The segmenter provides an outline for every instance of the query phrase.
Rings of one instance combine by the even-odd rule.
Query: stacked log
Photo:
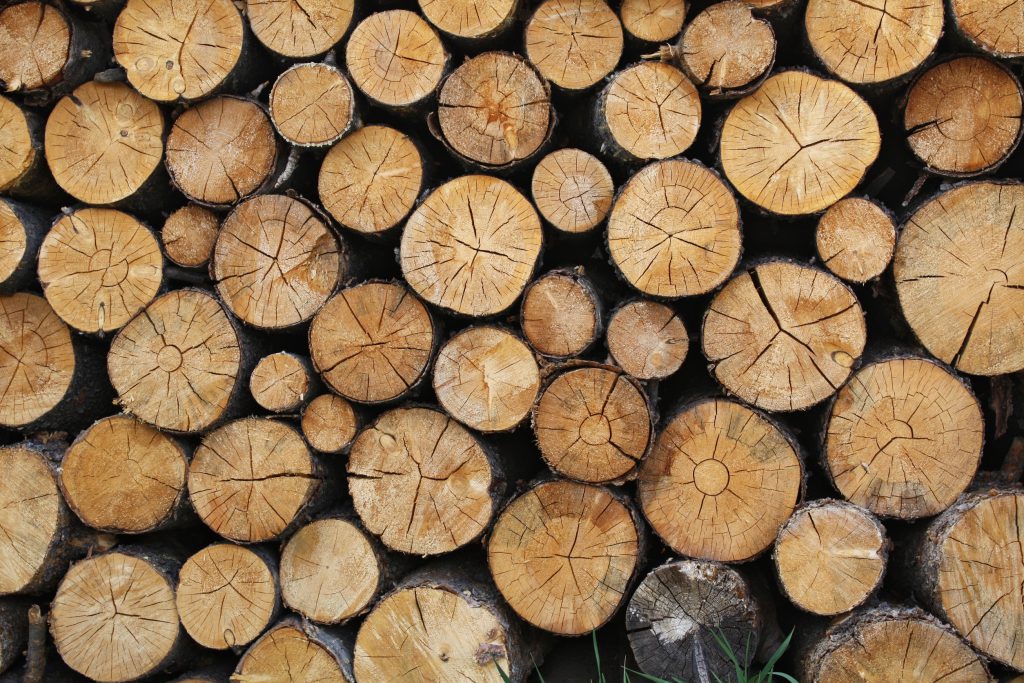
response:
[[[257,0],[10,0],[0,10],[0,681],[348,682],[559,681],[568,678],[732,682],[765,663],[810,683],[1009,680],[1024,672],[1024,182],[1023,2],[971,0]],[[590,672],[592,632],[604,671]]]

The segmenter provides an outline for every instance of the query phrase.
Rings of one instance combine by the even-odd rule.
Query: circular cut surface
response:
[[[0,156],[0,190],[5,190],[19,181],[35,162],[37,153],[34,147],[26,116],[16,104],[4,97],[0,97],[0,148],[4,152]]]
[[[57,649],[65,663],[76,671],[96,681],[130,681],[151,673],[170,653],[178,638],[180,629],[173,588],[165,577],[143,559],[120,552],[111,552],[75,563],[59,585],[49,616],[50,627]]]
[[[608,246],[612,261],[630,284],[646,294],[664,297],[679,297],[706,293],[721,284],[735,268],[741,253],[741,237],[739,211],[735,198],[718,176],[699,163],[685,160],[669,160],[645,166],[627,182],[616,201],[608,221]]]
[[[540,220],[532,204],[509,183],[494,177],[482,175],[469,175],[456,178],[433,191],[408,219],[401,238],[400,259],[402,270],[410,286],[427,301],[448,310],[471,316],[484,316],[499,313],[510,307],[522,292],[533,272],[541,248],[542,236]]]
[[[163,153],[163,115],[157,105],[139,94],[126,84],[91,81],[77,88],[72,96],[62,97],[46,121],[45,146],[48,163],[54,178],[63,189],[81,201],[94,204],[108,204],[127,198],[139,190],[159,166]]]
[[[619,146],[637,159],[664,159],[682,153],[693,143],[700,124],[701,106],[696,88],[679,69],[662,62],[643,62],[616,73],[603,95],[605,121],[612,136]]]
[[[329,393],[313,398],[302,413],[301,425],[304,436],[311,446],[318,451],[326,453],[339,453],[354,439],[358,426],[357,418],[350,403],[342,397]]]
[[[407,10],[389,10],[370,15],[357,26],[350,36],[345,51],[345,58],[349,73],[354,83],[368,98],[385,106],[400,107],[412,105],[426,98],[436,90],[444,73],[447,57],[442,41],[430,25],[415,13]]]
[[[442,587],[421,586],[399,590],[382,600],[366,619],[359,631],[355,645],[354,670],[358,681],[391,681],[416,680],[445,682],[470,681],[477,683],[499,683],[503,680],[498,670],[509,671],[507,647],[503,635],[507,628],[488,607]],[[409,675],[410,666],[416,674]]]
[[[314,622],[332,624],[342,622],[359,614],[368,607],[381,584],[381,570],[375,551],[363,531],[355,524],[343,519],[330,518],[313,522],[297,531],[284,547],[281,557],[280,576],[282,596],[286,605]]]
[[[802,491],[802,466],[794,446],[775,425],[759,413],[738,403],[722,399],[710,399],[691,405],[672,419],[658,436],[652,451],[640,469],[638,487],[639,501],[645,515],[658,535],[677,552],[688,556],[724,561],[741,561],[753,558],[771,545],[781,527],[796,507]]]
[[[895,359],[871,364],[860,369],[840,391],[830,411],[825,446],[830,475],[840,493],[847,499],[883,516],[911,519],[937,514],[953,503],[973,479],[980,460],[984,433],[984,421],[978,402],[964,384],[938,364],[922,359]]]
[[[588,367],[571,370],[559,375],[545,387],[534,412],[533,427],[543,459],[555,472],[574,479],[597,483],[614,481],[630,474],[647,452],[651,437],[652,419],[647,398],[638,386],[625,375],[613,369]]]
[[[350,126],[354,111],[353,92],[346,77],[335,67],[320,62],[295,65],[280,75],[272,88],[269,99],[270,112],[277,129],[286,140],[294,144],[306,146],[316,146],[328,144],[339,138]]]
[[[278,352],[264,357],[257,364],[250,376],[250,390],[257,403],[267,410],[278,412],[294,410],[301,406],[310,388],[310,378],[306,368],[298,357],[286,352]]]
[[[28,245],[26,233],[26,228],[8,201],[0,199],[0,282],[4,282],[15,273],[25,256],[25,252]]]
[[[252,645],[241,659],[232,678],[238,681],[265,681],[277,683],[351,683],[334,654],[297,627],[285,624],[273,628]]]
[[[373,424],[358,435],[352,447],[347,465],[349,489],[356,509],[364,525],[390,548],[417,555],[431,555],[449,552],[477,538],[488,524],[494,511],[490,488],[494,483],[494,474],[488,457],[478,442],[465,428],[439,411],[417,407],[395,409],[385,413]]]
[[[520,56],[503,52],[489,52],[469,59],[448,76],[439,94],[438,121],[444,138],[454,151],[472,161],[482,165],[501,166],[528,158],[538,150],[548,137],[552,123],[552,112],[548,85],[533,66]]]
[[[62,458],[60,479],[61,489],[69,506],[88,526],[114,533],[140,533],[152,530],[171,516],[182,497],[188,464],[185,453],[180,446],[156,429],[129,416],[117,415],[96,422],[78,437]]]
[[[161,236],[165,253],[170,260],[183,267],[200,267],[207,264],[213,252],[214,245],[218,235],[220,225],[219,216],[209,209],[193,204],[189,204],[172,213],[165,222],[161,232]]]
[[[524,38],[526,55],[542,74],[553,83],[568,90],[582,90],[594,85],[610,73],[616,66],[622,53],[623,39],[622,26],[614,11],[602,0],[546,0],[537,9],[526,25]]]
[[[263,0],[246,0],[246,13],[251,23],[251,27],[258,40],[275,53],[292,58],[310,57],[324,53],[340,41],[350,26],[354,8],[354,0]]]
[[[162,284],[163,260],[159,245],[153,233],[135,218],[121,211],[87,207],[61,216],[44,238],[38,256],[38,274],[47,300],[62,319],[77,330],[90,333],[102,333],[119,329],[153,300]]]
[[[704,354],[713,365],[713,374],[725,388],[745,401],[769,411],[788,411],[805,409],[831,396],[846,380],[865,347],[866,333],[863,311],[853,292],[837,278],[816,269],[784,261],[770,261],[754,267],[732,279],[714,298],[704,318],[702,345]]]
[[[260,195],[242,203],[225,219],[215,245],[211,272],[223,301],[241,320],[260,328],[275,329],[293,326],[310,319],[324,304],[342,280],[346,269],[335,234],[306,203],[285,195]]]
[[[208,100],[188,109],[176,119],[167,140],[167,169],[180,190],[191,199],[208,204],[231,204],[257,191],[271,176],[277,160],[277,143],[271,121],[261,106],[249,100],[231,96],[223,96]]]
[[[651,301],[641,300],[628,303],[616,310],[608,323],[607,336],[608,349],[614,361],[630,375],[642,380],[664,379],[678,371],[686,358],[689,344],[689,337],[683,320],[669,306]]]
[[[774,62],[776,51],[776,39],[770,24],[766,21],[754,18],[750,5],[739,0],[728,0],[713,5],[700,12],[687,27],[682,37],[678,57],[687,72],[693,75],[698,83],[713,95],[747,87],[766,74]]]
[[[540,387],[540,371],[530,348],[516,336],[500,328],[487,326],[466,329],[452,338],[440,349],[434,368],[433,385],[439,403],[453,417],[467,426],[484,432],[507,431],[519,424],[530,411]]]
[[[31,1],[9,5],[0,12],[0,78],[8,92],[27,91],[50,86],[62,80],[64,68],[69,59],[71,36],[70,26],[64,16],[57,8],[42,2]]]
[[[488,563],[498,589],[514,611],[531,624],[557,634],[572,635],[586,633],[604,624],[619,608],[637,568],[639,540],[637,529],[629,509],[604,488],[564,481],[554,481],[537,486],[510,503],[497,520],[488,543]]]
[[[45,299],[34,294],[18,293],[8,296],[0,296],[0,377],[6,378],[0,396],[0,425],[7,427],[19,427],[30,423],[43,416],[60,403],[70,386],[75,371],[75,357],[69,328],[59,318]]]
[[[108,374],[123,407],[145,421],[164,429],[181,432],[200,432],[221,417],[235,389],[240,368],[241,354],[234,326],[216,299],[200,290],[185,289],[170,292],[160,297],[118,332],[111,345],[107,360]]]
[[[567,148],[554,151],[543,158],[533,172],[531,190],[535,204],[544,218],[559,230],[571,233],[582,233],[597,227],[605,218],[610,210],[615,189],[610,173],[599,159],[579,149]]]
[[[242,543],[267,541],[276,538],[286,530],[317,490],[319,483],[312,457],[303,440],[293,428],[276,420],[257,418],[246,418],[229,423],[208,434],[197,449],[189,469],[188,490],[195,511],[207,526],[226,538]]]
[[[1022,93],[1020,83],[1011,71],[1000,64],[980,57],[968,56],[953,59],[934,66],[917,79],[908,94],[903,123],[911,150],[928,167],[941,173],[967,175],[991,169],[1004,161],[1016,147],[1021,135]]]
[[[484,37],[500,28],[508,19],[515,9],[518,0],[419,0],[420,9],[429,22],[445,33],[464,38]]]
[[[523,332],[533,348],[542,355],[558,358],[568,358],[582,353],[594,342],[600,328],[600,313],[596,294],[587,282],[568,273],[556,271],[540,276],[530,284],[523,298],[520,319]]]
[[[684,23],[687,7],[686,0],[623,0],[620,9],[621,20],[626,31],[642,40],[652,42],[663,42],[668,41],[680,32]]]
[[[44,565],[62,520],[61,497],[53,473],[42,454],[23,446],[0,447],[0,466],[5,475],[0,480],[0,541],[0,594],[7,595],[20,591],[30,584]]]
[[[899,234],[893,268],[901,308],[913,332],[932,355],[961,371],[979,375],[997,375],[1024,369],[1024,317],[1020,314],[1024,300],[1024,185],[981,182],[957,187],[926,202],[908,220]]]
[[[809,0],[805,17],[805,28],[814,53],[831,73],[848,82],[862,84],[882,83],[904,75],[921,65],[934,50],[943,30],[943,0]]]
[[[888,266],[895,250],[896,232],[892,218],[879,204],[872,200],[858,197],[850,197],[839,201],[827,210],[818,222],[816,233],[817,252],[823,263],[831,272],[845,280],[856,283],[864,283],[881,275]]]
[[[881,140],[878,124],[870,105],[846,85],[801,71],[785,71],[771,77],[755,92],[739,101],[727,116],[721,134],[720,154],[725,175],[742,195],[762,208],[777,214],[796,215],[815,213],[830,206],[855,188],[878,155]]]
[[[1004,2],[992,2],[988,0],[951,0],[950,5],[953,20],[972,42],[989,52],[1001,57],[1018,57],[1024,55],[1024,0],[1008,0]]]
[[[353,401],[375,403],[392,400],[404,394],[422,378],[430,361],[437,333],[426,307],[402,285],[394,283],[368,282],[341,291],[322,308],[311,324],[309,335],[312,361],[326,383],[338,394]]]
[[[325,209],[343,226],[364,233],[378,233],[394,227],[411,211],[418,197],[423,181],[422,157],[412,139],[396,129],[379,125],[372,125],[361,128],[346,136],[331,148],[322,164],[319,177],[319,193]]]

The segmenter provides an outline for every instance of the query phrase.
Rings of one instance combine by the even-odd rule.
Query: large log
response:
[[[322,147],[332,144],[357,125],[354,96],[352,88],[346,76],[337,68],[327,63],[306,63],[296,65],[285,71],[275,81],[269,96],[269,113],[276,129],[286,141],[299,147]]]
[[[583,91],[595,85],[614,70],[622,54],[623,38],[622,26],[614,11],[602,0],[544,0],[526,23],[524,39],[526,56],[544,77],[557,87],[569,92]]]

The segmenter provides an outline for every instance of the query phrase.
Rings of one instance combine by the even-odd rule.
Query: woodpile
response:
[[[701,683],[737,681],[737,668],[768,662],[808,683],[1010,681],[1024,673],[1024,107],[1024,0],[6,0],[0,13],[0,681],[165,681],[207,683],[597,680],[591,649],[598,648],[604,680],[645,677]],[[792,630],[792,649],[772,659]]]

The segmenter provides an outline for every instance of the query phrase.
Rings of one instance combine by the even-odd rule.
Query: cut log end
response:
[[[657,534],[676,551],[684,555],[722,561],[744,561],[759,555],[773,543],[780,528],[792,514],[802,494],[803,482],[802,464],[793,443],[776,425],[759,413],[738,403],[723,399],[708,399],[690,405],[669,421],[640,470],[638,480],[638,497],[643,512]],[[729,532],[739,526],[745,530],[742,535]]]
[[[250,391],[257,404],[271,412],[295,412],[303,405],[313,387],[313,378],[308,367],[308,361],[294,354],[286,352],[279,352],[264,357],[256,365],[250,377]]]
[[[531,189],[534,202],[544,219],[561,232],[573,234],[588,232],[602,223],[610,210],[615,189],[612,178],[604,164],[597,158],[579,149],[565,148],[548,154],[538,164],[533,173]]]
[[[319,491],[323,480],[319,467],[299,434],[285,423],[270,419],[248,418],[232,422],[208,434],[197,449],[189,469],[188,492],[195,511],[207,526],[227,539],[243,543],[269,541],[282,535],[295,523]]]
[[[271,680],[277,683],[304,683],[311,680],[320,683],[353,683],[352,670],[352,655],[350,645],[336,636],[311,625],[302,623],[293,618],[287,618],[266,633],[250,647],[242,657],[230,679],[234,683],[252,683]]]
[[[674,298],[707,293],[724,282],[739,261],[742,245],[739,208],[730,190],[716,174],[701,164],[686,160],[668,160],[645,166],[627,182],[616,199],[608,222],[607,239],[610,256],[617,269],[631,285],[643,293],[659,297]]]
[[[407,222],[401,238],[400,261],[405,279],[417,293],[432,304],[461,315],[479,317],[497,314],[508,309],[522,293],[532,274],[540,253],[542,234],[540,220],[531,203],[510,183],[491,176],[467,175],[451,181],[434,190],[414,212]]]
[[[654,43],[664,42],[679,34],[683,27],[687,10],[686,0],[624,0],[620,7],[620,16],[624,30],[630,35],[642,41]]]
[[[1007,3],[992,3],[987,0],[951,0],[950,4],[952,20],[957,30],[973,44],[983,50],[997,57],[1012,58],[1024,56],[1024,28],[1018,19],[1013,19],[1006,12],[1011,9],[1019,14],[1021,10],[1020,0]]]
[[[609,321],[606,337],[608,349],[615,363],[632,376],[641,380],[658,380],[667,378],[680,369],[687,355],[689,343],[689,337],[683,320],[670,306],[646,300],[636,300],[623,305],[613,312]]]
[[[418,385],[425,375],[436,342],[437,332],[427,308],[403,286],[395,283],[368,282],[341,291],[322,308],[310,325],[309,344],[313,363],[327,384],[337,393],[350,400],[366,403],[381,403],[401,397]]]
[[[836,278],[816,269],[784,261],[771,261],[751,268],[732,279],[713,299],[704,319],[702,346],[716,379],[729,391],[757,407],[771,411],[803,410],[828,398],[845,382],[866,346],[866,331],[863,311],[853,292]]]
[[[279,601],[274,565],[262,554],[237,545],[220,543],[207,546],[192,556],[182,565],[178,578],[176,604],[181,623],[189,635],[203,647],[220,650],[246,645],[257,637],[268,627],[277,611]]]
[[[856,283],[865,283],[881,275],[890,264],[895,250],[896,234],[895,224],[890,213],[874,200],[858,197],[851,197],[839,201],[824,213],[818,223],[815,237],[818,256],[829,271],[846,281]]]
[[[478,165],[489,167],[507,166],[532,157],[549,138],[553,120],[549,87],[537,68],[521,56],[505,52],[488,52],[468,60],[448,76],[439,94],[438,121],[441,135],[449,147],[462,157]]]
[[[374,423],[359,434],[352,446],[347,465],[349,489],[357,512],[366,528],[392,549],[416,555],[432,555],[450,552],[476,539],[488,525],[494,512],[500,476],[483,448],[465,428],[441,412],[425,408],[398,408],[385,413]]]
[[[544,77],[557,86],[570,91],[581,91],[593,86],[614,70],[620,59],[623,47],[623,33],[621,23],[613,10],[602,0],[547,0],[540,4],[526,25],[524,38],[526,55]]]
[[[472,40],[482,40],[497,34],[510,25],[514,19],[518,4],[518,0],[419,0],[420,9],[429,22],[442,32],[457,38]]]
[[[630,509],[605,488],[563,481],[541,483],[510,503],[497,520],[488,543],[488,562],[497,587],[513,610],[531,624],[558,634],[575,635],[587,633],[608,621],[624,601],[640,562],[641,531]]]
[[[140,418],[163,429],[179,432],[199,432],[222,418],[228,410],[242,371],[242,351],[235,327],[216,299],[201,290],[185,289],[171,292],[158,298],[119,332],[112,342],[107,360],[108,373],[124,407]]]
[[[323,394],[310,401],[303,411],[301,421],[302,432],[310,446],[319,452],[335,454],[343,451],[350,444],[358,429],[358,419],[350,403],[343,398],[334,394]]]
[[[909,90],[903,116],[903,125],[911,151],[926,168],[943,175],[960,176],[974,175],[995,169],[1013,152],[1020,140],[1022,131],[1021,115],[1024,104],[1021,83],[1009,69],[998,63],[978,56],[965,56],[943,62],[931,68],[920,76]]]
[[[529,347],[516,336],[498,327],[482,326],[465,329],[440,348],[433,372],[433,386],[439,403],[450,415],[470,428],[485,432],[507,431],[516,427],[528,414],[539,392],[541,380],[539,367]]]
[[[191,203],[172,213],[166,220],[162,228],[161,237],[165,253],[170,261],[182,267],[195,268],[206,266],[212,255],[220,225],[220,220],[217,214],[207,208]]]
[[[138,192],[159,167],[163,152],[163,116],[158,106],[125,83],[101,83],[93,80],[77,88],[72,95],[62,98],[47,119],[45,135],[46,158],[55,180],[67,193],[84,202],[92,204],[110,204],[126,199]]]
[[[766,76],[774,63],[776,52],[776,39],[770,24],[762,19],[754,18],[750,4],[738,0],[728,0],[712,5],[699,13],[687,27],[680,41],[677,60],[695,83],[712,97],[733,97],[746,93]]]
[[[0,483],[0,527],[6,531],[0,538],[0,596],[34,591],[52,559],[52,547],[61,540],[67,526],[67,511],[63,507],[56,481],[45,455],[32,448],[22,446],[0,447],[0,463],[5,474]]]
[[[652,438],[653,417],[647,396],[638,383],[616,369],[601,367],[585,367],[567,371],[555,377],[545,388],[534,410],[533,427],[543,459],[555,472],[574,479],[595,483],[617,482],[629,477],[647,453]]]
[[[274,53],[292,59],[312,57],[326,52],[338,43],[348,30],[352,21],[355,3],[351,0],[317,0],[301,4],[288,0],[245,0],[246,12],[253,32],[261,43]]]
[[[814,614],[830,616],[847,612],[864,603],[880,585],[888,557],[889,544],[883,525],[866,510],[848,503],[830,500],[814,502],[798,510],[780,529],[773,555],[782,590],[791,601],[803,610]]]
[[[0,191],[6,191],[18,185],[21,180],[26,177],[37,161],[39,154],[35,148],[32,134],[27,117],[20,107],[12,101],[4,97],[0,97]]]
[[[114,533],[143,533],[156,530],[171,522],[183,501],[188,462],[184,451],[180,445],[154,428],[127,416],[113,416],[99,421],[83,432],[67,450],[62,460],[60,485],[69,506],[84,523],[91,527]]]
[[[596,290],[584,276],[571,271],[553,271],[542,276],[530,283],[523,297],[520,314],[520,321],[523,332],[532,347],[540,354],[552,358],[569,358],[581,354],[595,342],[601,331],[601,309]]]
[[[0,286],[9,289],[13,289],[12,284],[20,284],[19,272],[33,268],[29,231],[31,227],[24,222],[13,204],[8,200],[0,200]],[[0,140],[0,148],[4,144]]]
[[[276,128],[283,138],[291,144],[303,147],[319,147],[331,144],[344,135],[354,124],[354,100],[351,86],[343,73],[335,67],[324,63],[307,63],[294,66],[282,73],[275,82],[269,97],[270,116]]]
[[[721,133],[720,154],[724,174],[742,195],[761,208],[776,214],[789,215],[813,214],[829,207],[856,187],[878,155],[881,141],[879,128],[874,112],[866,101],[845,85],[801,71],[785,71],[769,78],[757,91],[738,102],[726,117]],[[850,2],[850,7],[860,12],[862,8]],[[821,174],[822,167],[830,170],[829,174]]]
[[[11,4],[0,11],[0,81],[7,92],[31,91],[55,85],[63,79],[64,69],[70,57],[71,41],[71,26],[68,20],[58,8],[43,2],[30,1]]]

